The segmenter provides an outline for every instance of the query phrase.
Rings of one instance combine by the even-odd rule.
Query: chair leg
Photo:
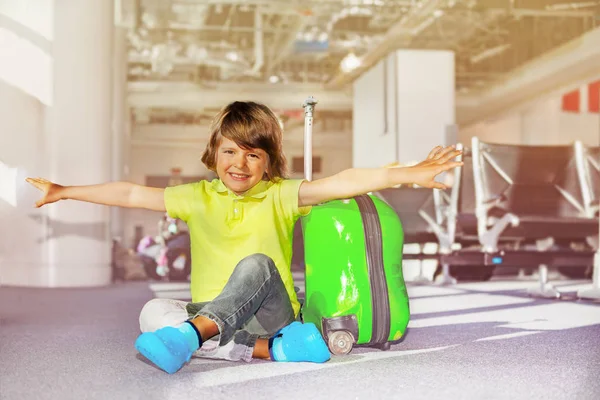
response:
[[[442,285],[455,285],[458,281],[453,277],[450,274],[449,268],[449,264],[442,264],[442,275],[437,278],[436,282]]]
[[[594,263],[593,278],[592,287],[588,289],[583,289],[577,292],[580,299],[591,300],[600,300],[600,249],[595,254],[594,259]]]
[[[422,259],[418,259],[419,270],[419,274],[413,279],[413,283],[418,284],[423,284],[430,283],[431,281],[424,273],[424,260]],[[423,254],[423,250],[424,248],[422,244],[418,244],[419,250],[419,254]]]
[[[560,293],[554,288],[552,284],[548,282],[548,267],[543,264],[539,264],[539,286],[532,288],[527,291],[529,295],[533,297],[548,298],[552,298],[557,299],[561,297]]]
[[[431,279],[428,278],[424,273],[424,260],[420,259],[422,260],[418,260],[419,264],[419,274],[418,276],[414,278],[414,283],[431,283]]]

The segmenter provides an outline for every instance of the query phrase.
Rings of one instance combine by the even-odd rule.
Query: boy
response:
[[[167,373],[175,373],[194,355],[198,356],[250,361],[253,357],[278,361],[326,362],[331,356],[316,326],[295,321],[300,310],[290,269],[293,226],[298,218],[309,213],[312,206],[335,199],[345,198],[402,184],[416,184],[424,187],[444,189],[444,185],[433,180],[437,175],[463,163],[451,161],[461,153],[452,147],[435,147],[424,161],[414,166],[401,168],[349,169],[329,177],[309,182],[287,179],[287,162],[282,149],[282,130],[278,119],[268,107],[252,102],[234,102],[223,108],[212,124],[209,142],[202,158],[203,163],[218,175],[218,179],[160,189],[119,182],[88,186],[64,187],[39,178],[26,180],[44,193],[36,207],[60,200],[69,199],[120,207],[141,208],[164,212],[187,223],[190,231],[192,252],[191,303],[165,299],[153,299],[146,304],[140,313],[140,326],[142,333],[136,342],[136,349]]]

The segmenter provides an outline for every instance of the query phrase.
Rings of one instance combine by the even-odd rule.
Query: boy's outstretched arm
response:
[[[103,184],[84,186],[62,186],[40,178],[27,178],[26,181],[38,189],[43,193],[42,198],[35,203],[36,207],[38,207],[61,200],[75,200],[105,205],[132,208],[140,208],[158,211],[166,211],[164,203],[164,189],[147,187],[127,182],[112,182]]]
[[[445,189],[445,185],[439,182],[434,181],[435,177],[441,173],[464,164],[460,161],[453,160],[462,153],[451,146],[445,148],[438,146],[432,150],[426,159],[417,165],[409,167],[397,168],[349,169],[329,177],[309,182],[304,182],[301,186],[299,192],[299,206],[316,205],[330,200],[348,198],[358,195],[391,187],[402,184],[416,184],[423,187]]]

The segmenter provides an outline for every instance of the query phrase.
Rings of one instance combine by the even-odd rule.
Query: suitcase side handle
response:
[[[312,136],[313,118],[313,114],[315,107],[318,102],[313,96],[309,96],[303,104],[303,106],[305,113],[304,136],[304,172],[306,180],[311,181],[312,179]]]

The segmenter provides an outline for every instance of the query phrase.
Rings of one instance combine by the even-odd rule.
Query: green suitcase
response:
[[[363,195],[350,199],[333,201],[313,207],[312,212],[301,220],[304,241],[305,271],[305,301],[302,309],[303,321],[313,323],[319,328],[332,354],[348,354],[355,345],[377,347],[387,350],[393,342],[399,341],[405,333],[410,316],[409,302],[402,269],[403,232],[401,223],[396,212],[382,200],[372,195]],[[304,103],[305,113],[305,168],[307,180],[312,178],[311,154],[312,114],[316,101],[311,97]]]

